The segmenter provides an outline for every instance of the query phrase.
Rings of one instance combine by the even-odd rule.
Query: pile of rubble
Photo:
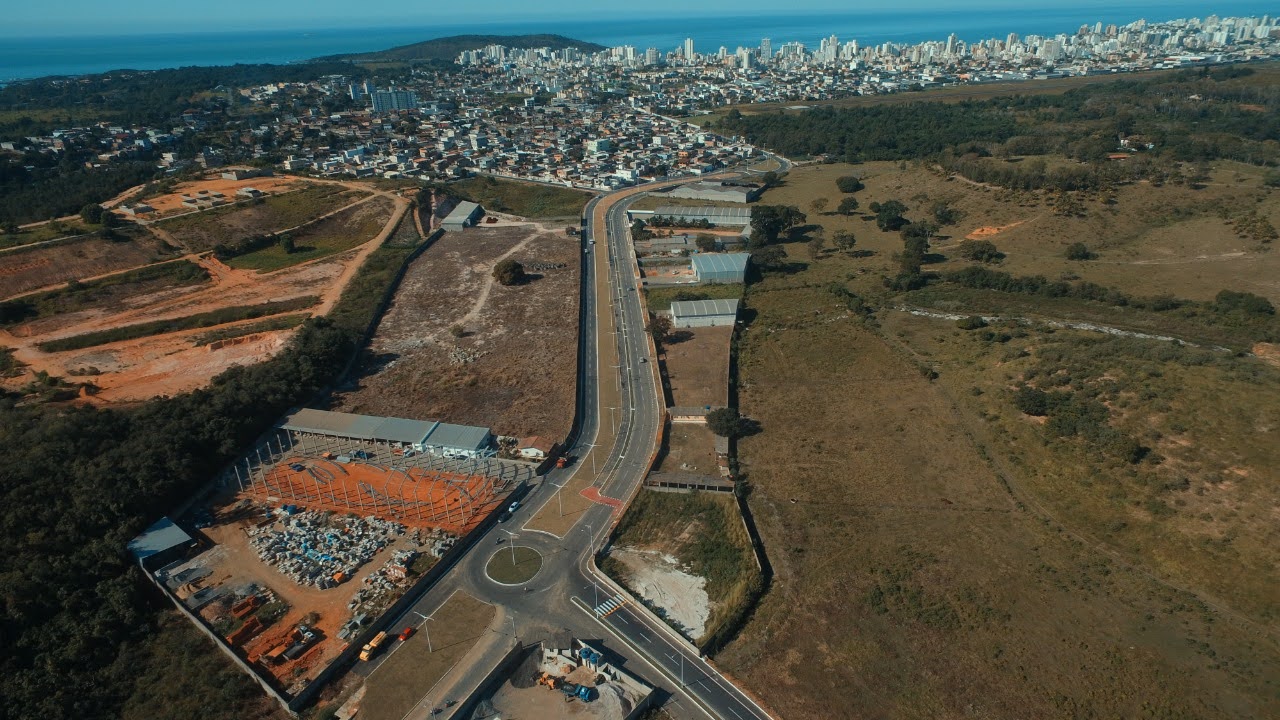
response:
[[[487,354],[486,352],[469,350],[457,347],[455,347],[449,350],[449,359],[452,364],[457,365],[464,365],[475,361]]]
[[[405,532],[405,525],[370,516],[362,518],[346,516],[336,517],[324,512],[308,511],[291,514],[282,507],[283,516],[278,524],[261,528],[251,533],[250,543],[261,559],[301,585],[310,585],[324,589],[334,587],[348,579],[377,553]]]

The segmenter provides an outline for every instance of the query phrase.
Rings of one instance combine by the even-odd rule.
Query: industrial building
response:
[[[692,256],[692,267],[698,283],[743,283],[750,256],[748,253],[726,253],[724,254],[700,254]]]
[[[751,220],[751,207],[716,207],[712,206],[698,207],[684,207],[668,205],[658,207],[653,212],[653,217],[669,218],[682,223],[705,221],[717,226],[734,226],[741,227],[749,225]]]
[[[285,431],[373,442],[383,442],[438,456],[477,458],[491,455],[492,433],[488,428],[456,425],[434,421],[423,421],[395,418],[387,418],[303,408],[287,417],[278,427]]]
[[[442,222],[442,227],[447,230],[460,231],[475,224],[483,214],[483,209],[479,204],[461,200],[457,205]]]
[[[678,187],[668,193],[668,197],[712,201],[731,202],[744,204],[756,201],[764,189],[758,185],[725,181],[701,181]]]
[[[673,326],[677,328],[692,328],[732,326],[736,321],[739,299],[714,299],[712,300],[678,301],[671,303],[670,310]]]
[[[195,539],[167,517],[163,517],[127,544],[127,549],[144,570],[153,570],[164,566],[183,555],[198,544]]]

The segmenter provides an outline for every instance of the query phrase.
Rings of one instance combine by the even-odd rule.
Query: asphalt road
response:
[[[771,717],[702,658],[699,652],[647,609],[630,603],[601,619],[593,609],[616,593],[592,561],[612,522],[614,508],[604,505],[592,506],[563,538],[523,527],[544,504],[556,502],[555,487],[566,484],[578,467],[549,471],[525,498],[508,522],[495,525],[476,538],[469,551],[391,627],[415,626],[429,634],[431,616],[454,592],[463,591],[500,608],[499,616],[473,657],[474,662],[429,689],[409,717],[426,718],[447,699],[464,698],[517,640],[528,645],[564,632],[586,639],[598,639],[615,656],[618,664],[652,684],[669,697],[665,709],[676,718],[764,719]],[[594,212],[602,197],[592,198],[584,211],[590,225],[583,239],[584,263],[579,362],[578,425],[567,441],[569,455],[585,456],[599,429],[599,387],[602,382],[620,383],[622,408],[616,443],[601,467],[601,494],[625,500],[644,479],[661,418],[660,395],[645,328],[625,211],[637,196],[617,202],[607,213],[605,227],[596,227]],[[594,253],[608,253],[609,295],[618,330],[620,378],[609,369],[602,375],[597,355],[596,268]],[[544,557],[542,567],[530,581],[516,586],[497,584],[484,571],[493,553],[507,551],[510,543],[535,549]],[[372,662],[358,664],[356,672],[370,674],[397,649],[395,645]]]

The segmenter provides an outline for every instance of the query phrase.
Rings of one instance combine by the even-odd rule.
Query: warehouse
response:
[[[417,451],[448,457],[483,457],[491,454],[492,434],[488,428],[456,425],[439,422],[377,417],[312,409],[302,409],[286,417],[279,427],[292,432],[372,442],[382,442],[410,447]]]
[[[728,226],[743,227],[749,225],[751,220],[751,207],[683,207],[668,205],[658,207],[653,212],[653,218],[666,218],[681,223],[704,221],[716,226]]]
[[[460,231],[475,224],[483,214],[483,209],[479,204],[461,200],[457,205],[442,222],[442,227],[447,230]]]
[[[129,542],[127,549],[144,570],[153,570],[163,566],[179,558],[198,544],[195,539],[179,527],[169,517],[163,517]]]
[[[703,284],[716,283],[743,283],[749,259],[749,253],[726,253],[724,254],[700,254],[693,256],[692,261],[693,270],[698,282]]]
[[[736,322],[739,299],[714,299],[712,300],[678,301],[671,303],[670,310],[673,326],[677,328],[691,328],[731,326]]]
[[[710,201],[730,202],[744,204],[756,201],[763,190],[762,186],[724,181],[701,181],[676,188],[669,193],[669,197]]]

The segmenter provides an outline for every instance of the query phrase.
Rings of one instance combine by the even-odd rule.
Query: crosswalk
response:
[[[607,617],[621,608],[627,603],[627,599],[619,594],[594,607],[595,615],[600,618]]]

